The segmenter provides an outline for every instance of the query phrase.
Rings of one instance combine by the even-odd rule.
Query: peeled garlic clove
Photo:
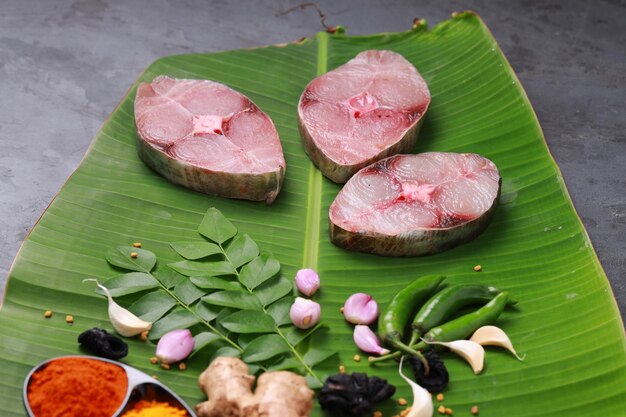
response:
[[[116,332],[125,337],[130,337],[135,336],[145,331],[149,331],[153,323],[142,320],[131,312],[118,305],[112,298],[108,289],[104,286],[94,279],[87,279],[82,282],[91,281],[96,282],[96,285],[104,291],[108,299],[108,312],[110,321]]]
[[[502,347],[510,351],[518,360],[522,361],[524,358],[518,355],[513,347],[509,338],[503,330],[495,326],[483,326],[475,331],[475,333],[471,336],[470,341],[476,342],[482,346],[497,346]]]
[[[411,386],[413,395],[413,404],[411,405],[410,412],[404,416],[407,417],[432,417],[434,413],[434,408],[432,400],[432,396],[429,392],[407,377],[402,372],[403,361],[404,357],[402,357],[399,366],[399,375]]]
[[[448,348],[452,351],[460,356],[468,362],[476,375],[482,372],[484,364],[484,355],[485,353],[483,347],[479,344],[475,342],[467,340],[460,340],[449,342],[425,341],[427,340],[421,339],[428,344],[432,344],[441,345]]]

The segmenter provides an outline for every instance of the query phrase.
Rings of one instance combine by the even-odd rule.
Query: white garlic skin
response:
[[[429,342],[422,339],[425,342],[429,344],[437,344],[446,347],[466,360],[473,370],[474,374],[478,374],[482,372],[484,365],[484,358],[485,352],[482,346],[475,342],[467,340],[459,340],[448,342],[434,342],[436,341]]]
[[[104,292],[108,299],[108,314],[112,325],[116,332],[122,336],[127,337],[132,337],[149,330],[153,327],[151,322],[144,321],[128,310],[123,308],[113,300],[109,290],[95,279],[86,279],[82,282],[90,281],[94,281],[99,288]]]
[[[518,360],[522,361],[526,357],[520,357],[514,348],[507,334],[501,329],[496,326],[483,326],[475,331],[469,340],[479,344],[482,346],[495,346],[502,347],[510,351]]]
[[[404,417],[432,417],[434,413],[434,406],[432,400],[432,395],[425,389],[407,377],[402,373],[403,357],[400,359],[399,372],[400,376],[411,386],[413,395],[413,402],[409,413]]]

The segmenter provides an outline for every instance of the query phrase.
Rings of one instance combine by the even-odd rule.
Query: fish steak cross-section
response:
[[[316,78],[308,84],[300,99],[298,110],[300,133],[308,156],[326,177],[337,183],[344,183],[360,169],[376,161],[395,154],[411,152],[416,141],[421,122],[430,102],[430,93],[426,83],[413,65],[398,53],[384,50],[370,50],[361,53],[345,64]]]
[[[329,210],[331,241],[338,246],[351,250],[389,256],[415,256],[436,253],[473,239],[484,230],[495,210],[500,193],[501,178],[495,163],[477,154],[433,152],[414,155],[396,155],[377,162],[361,170],[350,179],[336,197]]]
[[[143,83],[138,87],[135,103],[135,114],[138,142],[138,153],[147,165],[172,182],[205,193],[231,198],[273,202],[281,189],[286,167],[278,134],[272,120],[247,97],[225,85],[210,80],[175,79],[159,75],[150,83]]]

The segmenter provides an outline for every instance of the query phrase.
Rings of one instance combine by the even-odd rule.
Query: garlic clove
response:
[[[407,417],[432,417],[434,413],[434,408],[432,400],[432,395],[425,389],[404,375],[402,371],[403,361],[404,357],[402,357],[399,366],[399,375],[411,386],[413,395],[413,404],[411,405],[410,412],[404,416]]]
[[[301,329],[307,329],[313,327],[319,322],[321,311],[320,304],[311,300],[305,299],[301,297],[296,297],[296,298],[290,309],[290,319],[295,326]]]
[[[383,355],[390,353],[389,350],[382,347],[378,338],[374,332],[366,325],[356,325],[353,334],[353,339],[355,343],[363,352],[372,353]]]
[[[296,273],[295,280],[296,286],[298,290],[303,294],[310,297],[320,288],[320,279],[318,274],[312,269],[301,269]]]
[[[95,279],[85,279],[83,282],[91,281],[95,282],[98,287],[104,291],[108,299],[108,314],[112,325],[116,332],[125,337],[130,337],[135,336],[143,332],[151,329],[153,323],[144,321],[126,309],[117,304],[113,299],[108,289],[102,285]]]
[[[484,365],[484,355],[485,353],[483,347],[479,344],[475,342],[467,340],[459,340],[448,342],[429,341],[422,339],[426,344],[432,344],[441,345],[448,348],[452,351],[460,356],[468,362],[475,374],[478,374],[482,372]]]
[[[482,346],[497,346],[502,347],[508,350],[520,361],[524,360],[525,356],[521,357],[517,354],[509,338],[503,330],[495,326],[483,326],[475,331],[469,340],[479,344]]]
[[[167,333],[161,337],[157,345],[156,352],[156,356],[161,363],[170,364],[182,361],[190,355],[194,349],[195,343],[194,339],[191,333],[188,329],[177,329]]]
[[[348,298],[344,304],[343,311],[344,316],[347,321],[354,324],[364,325],[368,325],[374,322],[378,317],[378,305],[371,295],[363,293],[355,293]]]

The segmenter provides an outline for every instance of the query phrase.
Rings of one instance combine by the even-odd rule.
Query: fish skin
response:
[[[440,225],[433,227],[416,227],[394,233],[386,233],[368,225],[367,221],[371,216],[366,216],[366,221],[358,227],[347,221],[343,221],[339,218],[337,205],[341,195],[353,181],[358,181],[360,175],[368,170],[380,170],[385,172],[400,158],[428,157],[434,155],[462,155],[479,156],[475,154],[458,154],[435,152],[415,155],[396,155],[377,162],[363,169],[353,176],[340,192],[329,208],[329,232],[331,242],[340,247],[348,250],[385,256],[406,257],[429,255],[443,251],[474,239],[486,229],[496,209],[501,191],[501,178],[494,164],[485,158],[494,168],[490,172],[488,186],[493,197],[486,201],[485,210],[478,214],[461,219],[443,220],[439,218]],[[425,202],[424,205],[434,206],[435,202]],[[443,210],[440,208],[430,207],[429,210]]]
[[[140,157],[148,166],[171,182],[200,192],[229,198],[262,201],[271,204],[281,190],[286,168],[281,145],[276,129],[271,119],[246,97],[225,85],[207,80],[174,79],[166,76],[158,76],[150,83],[143,83],[138,87],[135,103],[137,150]]]
[[[362,52],[343,65],[312,80],[301,95],[298,106],[298,124],[305,151],[309,157],[325,176],[337,183],[344,183],[358,171],[374,162],[396,154],[410,152],[416,143],[419,131],[430,103],[430,93],[424,80],[414,66],[398,53],[384,50],[370,50]]]

